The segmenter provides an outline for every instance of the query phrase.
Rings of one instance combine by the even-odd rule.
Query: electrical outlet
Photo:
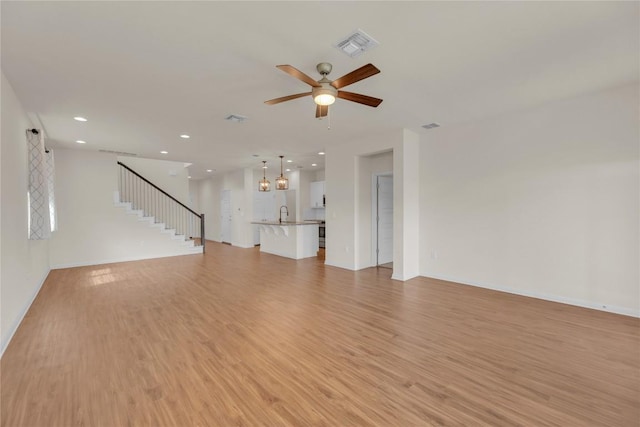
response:
[[[437,251],[432,251],[431,254],[431,259],[436,260],[438,259],[438,255]]]

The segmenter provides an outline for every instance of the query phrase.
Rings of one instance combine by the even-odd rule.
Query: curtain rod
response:
[[[34,128],[32,129],[28,129],[28,131],[32,132],[34,134],[38,135],[39,133],[40,132],[36,129]],[[45,146],[45,152],[48,153],[50,152],[49,148]]]

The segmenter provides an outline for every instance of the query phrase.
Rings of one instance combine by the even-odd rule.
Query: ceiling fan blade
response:
[[[309,76],[290,65],[277,65],[276,67],[281,70],[290,75],[308,84],[313,87],[320,87],[320,84],[314,80]]]
[[[338,89],[347,86],[372,76],[381,72],[378,68],[373,65],[369,63],[333,81],[330,85]]]
[[[311,92],[304,92],[306,93],[301,93],[282,97],[269,100],[264,102],[265,104],[272,105],[291,100],[299,98],[306,96],[311,95]]]
[[[329,106],[327,105],[317,105],[316,108],[316,116],[314,117],[319,118],[324,117],[328,115],[328,110]]]
[[[338,91],[337,97],[343,99],[350,101],[366,105],[373,107],[377,107],[383,100],[378,98],[373,97],[355,93],[343,91]]]

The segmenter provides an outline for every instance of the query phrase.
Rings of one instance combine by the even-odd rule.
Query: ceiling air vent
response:
[[[123,156],[137,156],[137,154],[133,153],[117,151],[100,149],[99,152],[115,154]]]
[[[440,124],[435,122],[427,124],[423,125],[422,124],[422,128],[428,129],[432,129],[435,128],[440,127]]]
[[[368,50],[380,44],[377,41],[363,31],[358,29],[344,39],[336,43],[335,47],[339,49],[351,58],[355,58],[367,50]]]
[[[247,118],[247,116],[238,115],[234,114],[231,114],[225,118],[225,120],[233,122],[240,123],[244,122]]]

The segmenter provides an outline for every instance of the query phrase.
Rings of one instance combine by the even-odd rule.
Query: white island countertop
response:
[[[312,220],[314,221],[286,221],[280,222],[276,220],[272,221],[255,221],[251,222],[252,224],[263,225],[276,225],[287,226],[308,225],[315,225],[320,224],[320,221]]]
[[[319,245],[319,221],[301,221],[281,222],[277,221],[255,221],[251,223],[259,226],[260,234],[260,251],[293,259],[299,259],[317,256]]]

